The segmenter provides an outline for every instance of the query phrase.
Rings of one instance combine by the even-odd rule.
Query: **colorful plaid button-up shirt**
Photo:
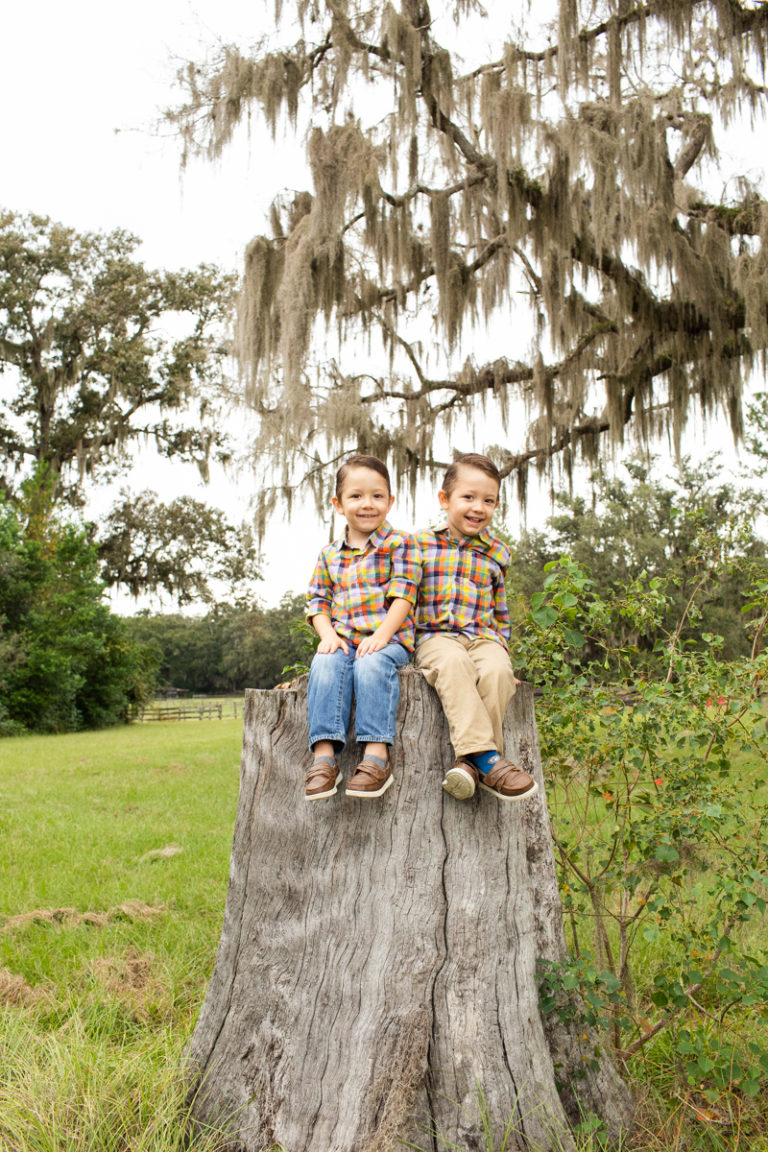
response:
[[[328,616],[338,635],[356,645],[382,623],[392,601],[401,597],[415,606],[420,578],[419,554],[410,535],[394,530],[386,521],[369,538],[364,547],[357,549],[347,544],[345,536],[321,550],[308,590],[306,612],[307,619],[322,612]],[[415,648],[414,621],[411,614],[392,640],[411,651]]]
[[[416,534],[415,540],[421,556],[422,578],[416,612],[417,643],[433,633],[461,633],[471,636],[490,638],[509,649],[510,621],[503,579],[510,561],[510,553],[506,546],[486,530],[476,536],[461,538],[454,536],[447,527],[436,531],[424,531]]]

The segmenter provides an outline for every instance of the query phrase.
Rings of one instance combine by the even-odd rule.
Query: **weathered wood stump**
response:
[[[486,793],[460,803],[441,791],[441,773],[453,756],[439,702],[418,671],[403,670],[394,784],[380,800],[348,800],[341,791],[328,801],[303,801],[303,770],[308,763],[305,678],[295,690],[247,692],[240,793],[225,919],[215,968],[189,1051],[196,1085],[195,1113],[200,1119],[232,1122],[239,1135],[231,1147],[253,1152],[277,1145],[289,1152],[384,1152],[410,1141],[419,1148],[499,1149],[508,1130],[507,1149],[572,1149],[571,1124],[580,1110],[597,1115],[614,1136],[631,1121],[630,1096],[605,1054],[596,1059],[580,1028],[541,1018],[537,995],[537,958],[558,959],[564,955],[562,919],[530,686],[521,685],[506,718],[505,751],[539,780],[539,794],[525,803],[501,803]],[[352,743],[341,760],[347,780],[358,748]]]

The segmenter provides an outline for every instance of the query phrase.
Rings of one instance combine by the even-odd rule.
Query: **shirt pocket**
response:
[[[386,585],[371,581],[358,579],[348,598],[348,610],[356,628],[363,631],[370,630],[383,620],[387,610],[386,593]]]
[[[464,574],[463,580],[465,605],[466,611],[469,617],[478,622],[485,621],[493,614],[494,592],[493,573],[487,562],[486,558],[472,551],[465,555]]]
[[[392,566],[390,552],[386,550],[374,549],[352,566],[356,582],[367,587],[385,587],[389,584],[392,574]]]

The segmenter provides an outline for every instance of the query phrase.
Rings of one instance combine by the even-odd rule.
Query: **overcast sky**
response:
[[[0,207],[20,212],[36,212],[86,232],[124,228],[141,238],[140,258],[151,267],[180,268],[208,261],[239,271],[243,249],[252,235],[263,230],[267,207],[280,186],[305,186],[300,144],[275,150],[265,129],[255,126],[250,144],[245,139],[215,164],[199,160],[180,171],[180,142],[158,126],[161,110],[182,98],[173,78],[183,59],[201,59],[217,41],[249,45],[268,29],[264,22],[270,8],[260,0],[134,0],[131,6],[95,0],[38,0],[36,4],[4,6],[0,63],[0,104],[4,111]],[[265,603],[275,603],[286,590],[302,591],[309,579],[316,552],[327,537],[327,527],[312,519],[314,527],[305,527],[297,540],[285,523],[271,533],[261,594]],[[235,482],[222,476],[211,488],[204,489],[196,472],[159,466],[130,485],[135,491],[148,485],[173,496],[181,489],[224,508],[236,519],[246,513],[250,489],[248,476]],[[131,610],[131,601],[119,599],[119,610]],[[265,148],[272,154],[265,165]]]
[[[182,175],[178,141],[156,128],[162,108],[180,98],[173,77],[184,58],[198,58],[218,40],[247,44],[258,38],[266,7],[257,0],[134,0],[131,5],[107,4],[100,0],[39,0],[34,4],[5,5],[0,95],[4,112],[2,193],[0,201],[9,208],[46,214],[85,231],[126,227],[144,241],[143,256],[148,263],[170,267],[213,261],[237,268],[244,243],[259,226],[259,180],[246,148],[233,151],[215,166],[197,161]]]
[[[228,150],[218,164],[196,161],[181,173],[179,141],[156,127],[163,108],[181,99],[173,78],[183,59],[199,59],[218,41],[248,46],[269,30],[271,6],[258,0],[134,0],[131,6],[95,0],[39,0],[34,4],[4,5],[0,62],[0,103],[4,112],[0,206],[22,212],[38,212],[84,231],[128,228],[144,242],[139,256],[150,266],[176,268],[208,261],[239,271],[244,246],[254,233],[264,231],[266,207],[280,188],[305,186],[300,144],[283,142],[274,150],[263,127],[254,127],[251,144]],[[274,604],[285,590],[303,591],[317,550],[327,536],[327,525],[308,515],[299,533],[285,523],[271,531],[263,600]],[[237,484],[221,478],[211,494],[212,502],[237,514],[246,506],[250,482],[243,476]],[[171,478],[200,499],[205,495],[194,472]],[[765,150],[742,148],[745,168],[764,163]],[[398,517],[396,506],[392,520],[410,528],[407,516]],[[727,434],[706,443],[727,445]],[[729,133],[728,147],[738,144],[736,132]],[[428,506],[417,513],[422,520],[432,514]],[[163,492],[164,480],[152,483]]]

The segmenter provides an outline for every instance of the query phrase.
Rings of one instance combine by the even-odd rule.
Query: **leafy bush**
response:
[[[768,958],[763,940],[768,887],[768,761],[766,757],[764,693],[768,656],[761,648],[768,615],[768,578],[755,571],[743,607],[751,618],[749,655],[731,662],[721,660],[721,638],[705,633],[697,645],[682,643],[682,622],[657,642],[655,663],[637,671],[630,647],[617,642],[624,626],[663,630],[671,595],[665,580],[641,575],[611,600],[600,596],[588,572],[569,559],[548,564],[544,590],[532,597],[530,618],[517,648],[528,674],[544,691],[538,721],[550,792],[555,842],[571,954],[567,965],[541,972],[544,1010],[581,1013],[586,1024],[604,1027],[621,1058],[637,1056],[664,1030],[673,1037],[672,1055],[688,1088],[712,1103],[726,1091],[748,1101],[768,1096]]]
[[[0,501],[0,654],[4,657],[0,674],[0,732],[7,735],[25,729],[49,733],[104,726],[126,720],[143,700],[151,696],[154,684],[154,663],[148,650],[130,641],[124,622],[102,603],[103,586],[99,579],[97,548],[83,527],[53,511],[50,480],[43,473],[25,485],[23,499],[17,506]]]

